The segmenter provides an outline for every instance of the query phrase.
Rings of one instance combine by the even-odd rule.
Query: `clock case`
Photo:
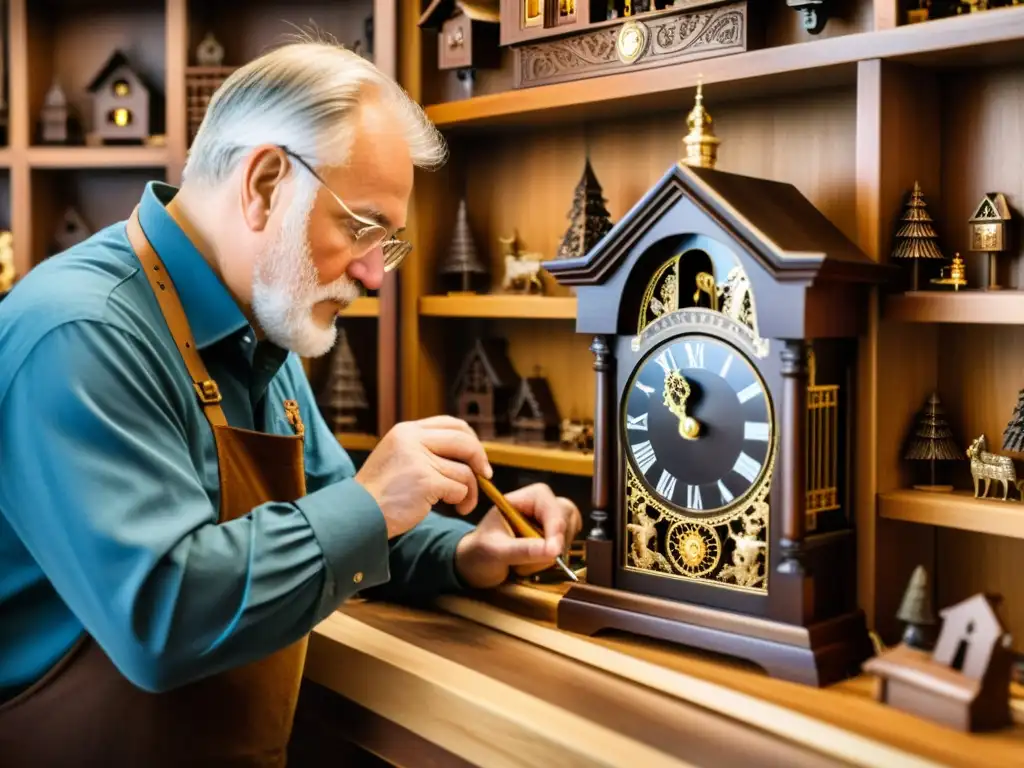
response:
[[[857,607],[853,485],[856,339],[865,329],[871,286],[893,280],[896,270],[870,260],[792,185],[677,163],[590,252],[581,257],[545,262],[545,268],[558,282],[577,290],[577,332],[592,335],[596,384],[595,449],[591,528],[586,542],[587,584],[573,584],[558,604],[558,627],[588,635],[611,628],[747,659],[777,677],[821,687],[853,674],[873,652],[863,612]],[[768,501],[766,591],[737,590],[695,579],[665,578],[626,567],[625,508],[626,451],[622,441],[622,407],[634,368],[652,348],[676,333],[708,332],[700,325],[680,325],[646,339],[639,335],[641,304],[649,281],[673,254],[684,252],[681,263],[697,250],[710,255],[718,284],[725,280],[721,267],[730,261],[744,270],[753,296],[757,334],[769,346],[765,359],[750,358],[764,379],[774,404],[777,440]],[[812,359],[820,367],[824,360],[842,396],[835,463],[840,469],[838,507],[812,532],[807,532],[807,434],[808,368]],[[680,279],[678,314],[699,303]]]

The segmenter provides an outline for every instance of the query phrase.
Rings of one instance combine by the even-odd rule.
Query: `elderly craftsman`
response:
[[[189,156],[181,189],[151,182],[130,217],[31,270],[0,305],[0,762],[5,766],[270,766],[284,763],[309,632],[354,593],[401,598],[498,585],[515,565],[537,570],[550,565],[582,524],[577,508],[542,484],[520,489],[507,498],[541,523],[545,539],[514,539],[493,508],[477,526],[431,511],[442,500],[464,514],[478,503],[474,472],[491,476],[483,447],[466,423],[445,415],[398,425],[386,435],[357,472],[317,411],[299,357],[325,355],[335,342],[335,316],[365,288],[375,289],[411,248],[395,235],[405,224],[415,168],[443,163],[444,144],[416,104],[368,62],[339,47],[311,41],[287,45],[237,70],[215,95]]]

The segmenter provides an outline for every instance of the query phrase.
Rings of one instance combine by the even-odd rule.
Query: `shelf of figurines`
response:
[[[910,271],[910,290],[904,293],[887,295],[882,306],[885,320],[926,323],[998,324],[1024,324],[1024,290],[1008,288],[999,282],[999,268],[1001,261],[1010,257],[1013,230],[1017,223],[1005,194],[997,192],[985,194],[967,221],[968,241],[966,257],[957,251],[949,258],[940,248],[936,231],[919,185],[915,182],[907,201],[896,232],[890,257],[893,263],[906,263]],[[968,282],[965,258],[977,259],[986,277],[984,285],[973,285]]]
[[[492,290],[491,268],[478,245],[469,226],[466,201],[464,197],[457,206],[450,244],[438,270],[438,286],[443,293],[421,296],[417,302],[420,316],[445,317],[502,318],[576,320],[577,305],[575,296],[549,296],[543,263],[545,254],[527,251],[517,232],[499,238],[502,281]],[[587,158],[567,214],[568,224],[561,237],[554,259],[581,258],[595,246],[614,226],[599,182]]]
[[[918,482],[912,487],[881,493],[878,497],[878,514],[884,518],[1016,538],[1024,538],[1024,474],[1019,475],[1013,457],[991,451],[987,434],[977,435],[962,446],[948,423],[939,393],[933,392],[916,417],[903,453],[903,459],[912,465]],[[1018,455],[1024,453],[1024,390],[1021,390],[1002,437],[1001,450]],[[970,487],[956,487],[966,468],[970,473]]]
[[[438,53],[427,67],[458,75],[461,97],[426,106],[427,115],[440,129],[500,129],[529,121],[607,118],[614,114],[638,114],[663,107],[701,82],[715,86],[719,98],[761,97],[772,92],[855,83],[858,62],[879,59],[902,61],[917,66],[952,67],[987,62],[1021,61],[1024,54],[1024,8],[996,7],[1019,4],[1020,0],[929,3],[906,20],[895,28],[853,34],[821,35],[835,2],[790,0],[789,7],[800,13],[804,28],[794,41],[772,46],[770,27],[778,24],[778,11],[764,14],[761,0],[614,0],[608,3],[577,4],[555,0],[484,0],[471,5],[433,0],[418,22],[424,36],[435,37]],[[480,94],[475,82],[487,79],[511,83],[509,90]],[[957,5],[951,14],[939,9],[940,5]],[[496,70],[507,77],[489,78]]]

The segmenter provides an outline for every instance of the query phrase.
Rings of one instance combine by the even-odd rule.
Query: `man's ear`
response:
[[[291,166],[284,152],[277,147],[267,145],[258,147],[250,154],[243,168],[242,178],[241,201],[244,218],[251,231],[262,231],[267,224],[272,208],[280,193],[280,187]]]

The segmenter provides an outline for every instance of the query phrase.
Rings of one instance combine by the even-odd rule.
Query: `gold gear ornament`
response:
[[[699,523],[689,522],[677,522],[670,527],[666,535],[666,547],[668,556],[679,573],[689,576],[701,576],[715,570],[721,557],[722,546],[718,535],[713,528]]]

